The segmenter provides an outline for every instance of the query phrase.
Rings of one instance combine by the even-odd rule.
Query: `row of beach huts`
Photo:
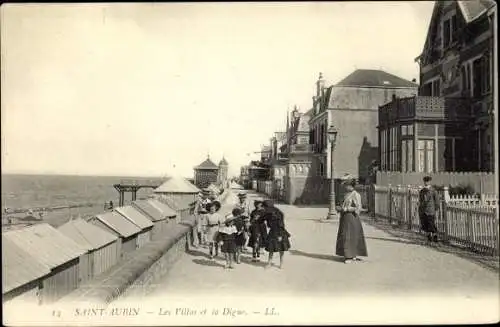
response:
[[[94,278],[105,272],[122,260],[126,260],[128,255],[151,241],[160,239],[167,229],[189,215],[200,190],[188,181],[180,177],[171,177],[156,189],[153,197],[134,201],[127,205],[84,219],[80,218],[72,220],[56,228],[46,223],[41,223],[19,229],[2,232],[2,292],[4,305],[29,304],[47,304],[52,303]]]

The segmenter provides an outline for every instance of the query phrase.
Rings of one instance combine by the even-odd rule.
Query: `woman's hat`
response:
[[[264,200],[263,203],[264,207],[270,208],[274,206],[274,204],[272,200],[268,199],[266,200]]]
[[[355,184],[356,182],[356,178],[352,175],[348,173],[345,173],[340,179],[342,184]]]
[[[236,207],[237,208],[233,208],[232,213],[232,214],[234,217],[238,216],[242,214],[242,210],[240,208]]]
[[[248,195],[247,194],[243,192],[240,192],[236,195],[240,198],[244,198]]]
[[[254,205],[257,206],[259,204],[263,204],[263,200],[261,199],[258,199],[254,200]]]
[[[213,201],[209,203],[207,203],[206,208],[206,210],[210,210],[212,206],[215,206],[216,207],[216,211],[218,211],[221,207],[221,206],[220,202],[215,200],[216,201]]]

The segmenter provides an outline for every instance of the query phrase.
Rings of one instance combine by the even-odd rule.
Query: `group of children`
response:
[[[260,254],[261,248],[265,248],[269,253],[269,259],[268,266],[270,266],[273,252],[280,252],[280,267],[282,267],[284,254],[290,247],[289,239],[290,235],[284,227],[284,216],[270,201],[254,200],[254,208],[250,213],[250,207],[245,193],[241,192],[238,195],[239,201],[232,210],[230,214],[226,216],[220,214],[221,205],[219,201],[209,198],[208,192],[204,192],[200,200],[196,214],[197,220],[198,244],[208,245],[210,258],[214,260],[220,250],[224,255],[226,262],[225,268],[234,269],[233,262],[240,263],[241,254],[246,251],[248,246],[252,248],[252,261],[256,262],[260,260]]]

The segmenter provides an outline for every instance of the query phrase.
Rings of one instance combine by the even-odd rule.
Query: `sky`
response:
[[[10,4],[1,6],[1,91],[2,173],[28,173],[135,176],[193,175],[193,168],[209,156],[217,164],[223,155],[229,163],[229,174],[237,175],[241,166],[259,158],[260,144],[267,144],[275,131],[285,131],[287,111],[297,105],[302,112],[311,108],[317,77],[321,71],[330,86],[357,69],[381,69],[406,79],[418,78],[418,65],[413,61],[422,51],[434,2],[341,2],[245,3],[67,4]]]

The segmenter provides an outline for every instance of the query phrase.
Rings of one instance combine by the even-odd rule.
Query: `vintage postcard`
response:
[[[499,321],[498,111],[497,4],[491,0],[458,1],[206,2],[149,3],[3,4],[1,9],[2,318],[5,326],[326,325],[449,324],[495,323]]]

